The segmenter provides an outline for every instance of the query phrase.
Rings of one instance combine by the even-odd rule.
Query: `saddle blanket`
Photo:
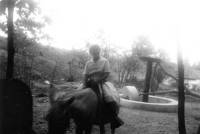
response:
[[[117,103],[119,106],[120,101],[120,97],[119,94],[114,86],[111,82],[105,82],[103,85],[103,97],[105,102],[113,102],[113,101]],[[79,90],[83,89],[83,84],[81,84],[78,88],[77,90]]]
[[[105,82],[103,85],[103,94],[105,102],[110,102],[115,101],[118,105],[120,102],[120,98],[119,94],[114,86],[111,82]]]

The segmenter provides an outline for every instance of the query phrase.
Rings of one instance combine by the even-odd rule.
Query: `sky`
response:
[[[53,22],[45,28],[45,32],[49,34],[53,39],[51,45],[60,48],[69,49],[80,48],[84,48],[87,43],[101,43],[101,37],[105,38],[114,48],[118,48],[120,50],[129,50],[133,42],[137,40],[139,36],[145,36],[156,48],[165,50],[169,55],[172,60],[176,60],[177,44],[181,46],[184,58],[191,63],[195,63],[200,61],[200,10],[200,1],[196,0],[56,0],[41,0],[40,5],[42,9],[42,13],[50,17]]]

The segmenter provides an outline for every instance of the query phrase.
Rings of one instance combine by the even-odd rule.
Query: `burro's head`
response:
[[[74,99],[75,98],[71,98],[65,101],[59,101],[53,104],[49,110],[47,115],[46,118],[46,119],[48,123],[48,134],[65,134],[67,129],[71,128],[70,127],[70,120],[71,116],[70,109],[71,106],[70,106]]]

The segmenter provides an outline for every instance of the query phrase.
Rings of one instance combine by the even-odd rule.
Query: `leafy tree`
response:
[[[0,17],[5,18],[4,21],[1,22],[0,25],[1,30],[8,34],[7,42],[8,44],[7,51],[8,49],[7,64],[7,72],[6,76],[8,79],[13,77],[14,63],[15,48],[14,43],[15,43],[20,40],[19,39],[19,38],[16,38],[18,34],[19,35],[20,39],[22,37],[21,35],[23,34],[27,36],[30,38],[38,39],[38,35],[41,33],[40,29],[45,23],[41,21],[40,22],[34,21],[34,18],[38,15],[40,11],[38,7],[36,2],[33,0],[1,0],[0,3]],[[13,20],[14,16],[13,18],[14,13],[18,14],[15,16],[16,20]],[[20,36],[19,32],[22,33]],[[6,25],[6,23],[7,24],[7,28]],[[22,41],[23,39],[23,38],[21,39]],[[7,19],[7,23],[6,22]]]
[[[162,61],[169,61],[169,58],[167,53],[165,53],[167,52],[162,49],[159,49],[157,52],[156,57],[160,58]]]
[[[39,7],[37,2],[34,0],[1,0],[0,3],[0,15],[3,19],[4,17],[4,21],[1,21],[0,25],[1,30],[6,33],[8,32],[8,30],[6,26],[6,19],[8,19],[8,13],[6,12],[9,6],[10,5],[13,9],[12,13],[13,12],[16,16],[14,16],[15,20],[14,21],[14,25],[15,29],[14,30],[15,32],[19,32],[19,31],[30,37],[39,38],[39,36],[42,31],[41,30],[43,29],[40,29],[51,22],[51,20],[46,16],[42,16],[40,15],[41,11]]]
[[[134,54],[136,54],[138,57],[143,56],[151,56],[156,54],[156,52],[153,46],[149,40],[147,40],[149,39],[143,36],[139,36],[141,37],[138,37],[138,40],[134,42],[132,50]]]
[[[123,69],[121,75],[121,81],[130,81],[136,79],[135,72],[136,74],[136,70],[137,72],[140,66],[140,62],[138,58],[139,57],[137,57],[133,55],[124,55],[122,63],[122,67]]]
[[[1,1],[1,5],[5,4],[5,9],[2,7],[0,8],[4,9],[3,13],[7,7],[8,11],[7,25],[8,33],[8,58],[7,57],[8,61],[7,66],[6,78],[9,79],[13,77],[13,73],[14,59],[14,51],[13,38],[14,34],[13,23],[13,19],[14,9],[15,1],[9,0],[7,1],[3,0],[5,1]]]
[[[199,62],[195,64],[193,66],[194,69],[200,70],[200,62]]]

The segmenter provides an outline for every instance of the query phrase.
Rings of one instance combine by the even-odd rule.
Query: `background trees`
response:
[[[44,26],[51,22],[47,17],[40,15],[40,9],[35,1],[29,0],[10,0],[15,4],[13,5],[14,9],[13,11],[15,14],[13,23],[14,29],[14,37],[13,35],[15,53],[14,60],[15,58],[14,66],[14,77],[19,78],[29,84],[32,82],[30,81],[47,79],[58,80],[63,79],[67,81],[72,80],[74,81],[81,80],[84,67],[86,62],[90,58],[86,49],[74,50],[63,50],[51,47],[52,46],[41,46],[40,40],[45,38],[50,39],[42,30]],[[150,56],[162,58],[160,59],[164,61],[162,64],[165,68],[171,74],[176,74],[177,70],[172,63],[169,62],[167,54],[161,50],[157,50],[145,36],[140,36],[133,42],[131,50],[124,51],[120,51],[101,34],[98,39],[102,47],[102,55],[107,58],[110,62],[112,71],[112,76],[114,80],[117,84],[122,85],[126,83],[142,83],[139,85],[143,85],[144,76],[145,76],[146,65],[140,60],[140,56]],[[7,41],[5,36],[1,36],[0,39],[0,73],[2,78],[5,77],[6,67],[5,68],[7,55],[6,49],[7,49],[6,45]],[[165,79],[167,79],[166,75],[162,71],[156,64],[153,68],[153,74],[151,80],[151,89],[157,90],[159,88],[159,84]],[[8,9],[8,4],[6,0],[1,0],[0,3],[1,8],[0,13],[0,17],[5,19],[0,19],[0,28],[4,33],[8,33],[6,18],[7,19],[9,14],[5,11]],[[188,63],[185,70],[186,74],[192,74],[192,76],[198,76],[199,64],[192,67]],[[37,19],[34,18],[37,16]]]
[[[19,77],[23,76],[26,81],[29,75],[31,67],[27,66],[27,65],[33,63],[28,63],[27,56],[29,57],[35,55],[35,54],[27,52],[27,47],[33,46],[37,40],[39,40],[41,33],[41,29],[47,22],[45,16],[43,19],[42,17],[40,21],[35,21],[35,17],[39,15],[40,11],[39,7],[38,7],[36,2],[32,0],[1,0],[0,3],[0,17],[3,18],[1,22],[0,23],[1,32],[3,32],[7,34],[7,42],[8,46],[4,48],[8,48],[7,49],[8,54],[3,56],[7,57],[7,66],[6,71],[4,66],[6,65],[4,61],[1,63],[3,67],[0,69],[2,69],[6,72],[6,76],[8,79],[15,77]],[[14,63],[15,58],[21,59],[25,59],[23,60],[18,60],[16,59]],[[23,73],[18,69],[22,69],[23,67]],[[4,41],[1,46],[5,46]],[[15,57],[15,53],[17,53],[18,57]],[[19,58],[19,56],[23,57]],[[21,76],[18,75],[20,74]]]

